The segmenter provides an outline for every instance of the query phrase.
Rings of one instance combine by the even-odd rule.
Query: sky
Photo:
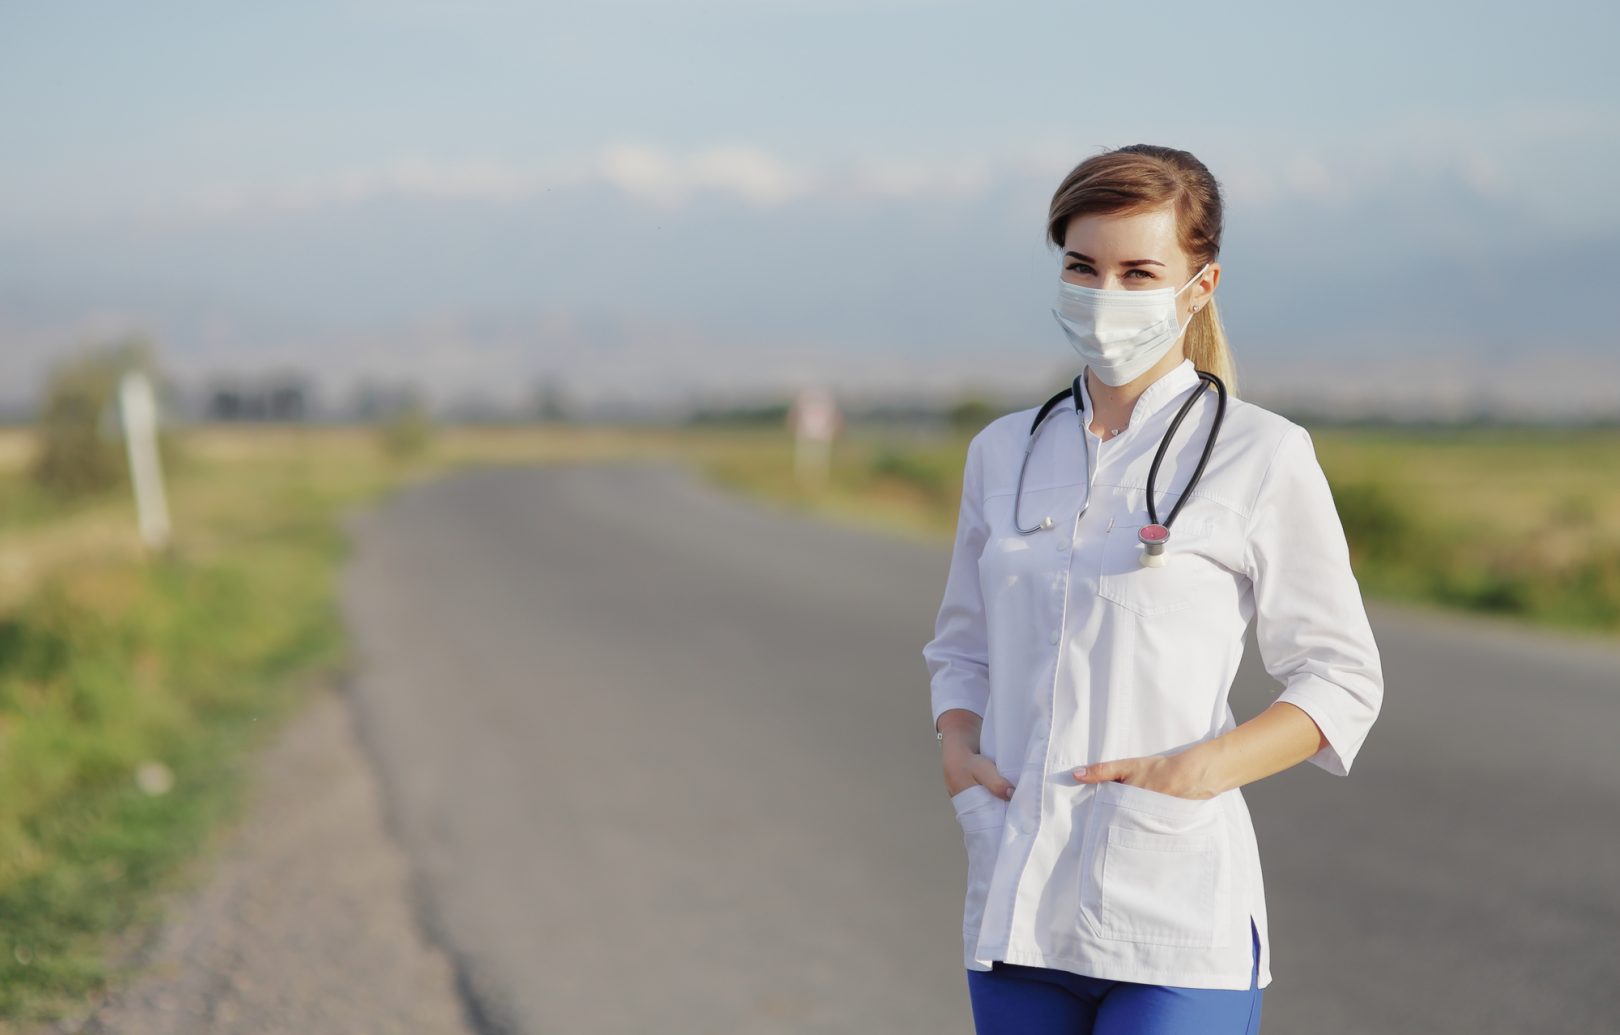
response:
[[[540,383],[558,384],[583,405],[668,405],[743,400],[813,382],[856,396],[927,399],[989,389],[1036,404],[1071,375],[1076,359],[1050,314],[1059,260],[1042,235],[1051,192],[1080,159],[1133,142],[1167,144],[1195,153],[1219,179],[1227,204],[1217,300],[1247,397],[1448,414],[1481,404],[1528,413],[1594,413],[1620,408],[1620,335],[1612,318],[1620,275],[1620,79],[1611,54],[1620,26],[1613,3],[1392,3],[1316,6],[793,0],[548,3],[349,0],[228,5],[8,2],[0,15],[0,403],[33,397],[52,362],[94,343],[143,334],[182,382],[307,370],[335,403],[365,379],[414,382],[436,401],[520,402]]]

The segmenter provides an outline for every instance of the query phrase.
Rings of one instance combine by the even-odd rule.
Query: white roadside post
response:
[[[812,387],[801,390],[796,397],[788,416],[788,421],[795,438],[795,469],[797,478],[802,482],[819,487],[827,481],[830,464],[830,444],[842,424],[841,415],[831,394],[822,389]]]
[[[140,534],[147,547],[155,551],[164,549],[168,544],[170,527],[157,443],[157,410],[153,389],[145,375],[137,371],[128,371],[121,378],[119,391],[120,409],[129,465],[135,496]]]

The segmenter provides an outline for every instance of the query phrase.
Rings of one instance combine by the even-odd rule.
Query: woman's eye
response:
[[[1142,279],[1155,279],[1153,274],[1146,270],[1141,268],[1134,268],[1126,272],[1127,276],[1131,273],[1140,273],[1144,275]]]
[[[1084,272],[1088,273],[1092,272],[1091,267],[1087,264],[1080,262],[1076,262],[1070,264],[1066,269],[1071,272]]]

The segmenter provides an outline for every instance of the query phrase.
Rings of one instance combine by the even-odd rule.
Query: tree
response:
[[[50,494],[63,498],[77,498],[111,490],[127,482],[123,447],[117,421],[116,401],[119,381],[127,370],[143,370],[156,384],[159,378],[153,347],[145,338],[134,337],[109,345],[89,348],[57,365],[48,378],[37,422],[38,449],[30,475]]]

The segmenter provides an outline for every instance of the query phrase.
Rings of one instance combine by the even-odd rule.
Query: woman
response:
[[[1329,487],[1304,427],[1236,396],[1232,360],[1214,308],[1223,213],[1219,186],[1204,165],[1185,151],[1138,144],[1087,158],[1064,178],[1051,202],[1047,234],[1061,254],[1055,316],[1084,362],[1070,394],[1051,407],[1031,438],[1038,406],[994,419],[968,445],[956,539],[934,637],[924,648],[947,791],[963,830],[969,860],[963,931],[970,1000],[979,1034],[1257,1033],[1263,991],[1271,980],[1266,911],[1255,832],[1239,787],[1303,761],[1345,776],[1382,705],[1382,670]],[[1226,701],[1252,617],[1265,668],[1284,686],[1275,703],[1239,727]]]

